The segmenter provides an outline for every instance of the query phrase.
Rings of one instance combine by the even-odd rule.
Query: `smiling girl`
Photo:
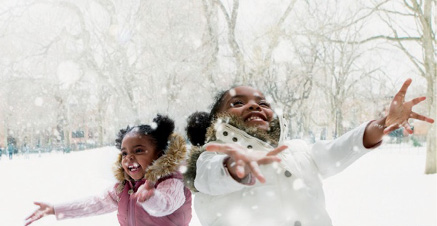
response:
[[[115,167],[115,176],[118,181],[113,188],[100,197],[91,197],[83,200],[56,205],[52,205],[45,203],[35,202],[40,208],[27,218],[26,226],[46,215],[55,215],[58,220],[63,219],[89,216],[118,211],[117,217],[121,226],[141,226],[145,225],[156,226],[188,226],[191,219],[191,192],[184,186],[181,174],[178,170],[180,163],[184,160],[186,152],[185,141],[180,135],[173,133],[174,121],[165,116],[158,115],[153,121],[152,125],[140,125],[120,130],[116,143],[116,147],[121,150]]]
[[[409,78],[404,84],[391,103],[390,110],[386,117],[366,122],[338,138],[328,142],[317,142],[310,147],[303,140],[286,140],[286,120],[274,113],[262,92],[250,86],[238,86],[218,94],[210,112],[196,112],[188,118],[187,134],[193,146],[185,178],[187,183],[195,193],[194,208],[202,225],[215,226],[261,226],[270,225],[293,226],[330,226],[332,222],[326,210],[322,179],[339,173],[359,158],[380,145],[384,135],[402,126],[411,134],[408,121],[411,117],[431,123],[435,121],[412,111],[412,107],[426,99],[421,96],[405,103],[404,98],[411,81]]]

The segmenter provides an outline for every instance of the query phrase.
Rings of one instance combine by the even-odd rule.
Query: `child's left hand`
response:
[[[405,96],[408,88],[412,81],[411,79],[407,79],[401,88],[392,101],[385,123],[386,128],[383,130],[384,134],[387,134],[397,129],[401,126],[404,127],[409,134],[412,134],[413,132],[408,122],[408,119],[412,118],[428,122],[429,123],[433,123],[434,119],[424,116],[412,111],[412,107],[416,105],[426,99],[425,97],[421,97],[415,98],[405,103]]]
[[[136,197],[138,202],[144,202],[148,200],[149,198],[153,196],[155,188],[153,183],[146,181],[145,183],[138,188],[137,192],[133,194],[133,196],[135,199]]]

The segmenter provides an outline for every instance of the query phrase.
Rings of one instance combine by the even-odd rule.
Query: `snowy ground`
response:
[[[325,190],[327,202],[327,208],[331,215],[335,226],[437,226],[437,194],[436,175],[424,175],[425,148],[413,148],[405,145],[384,145],[378,150],[368,154],[359,160],[345,171],[325,181]],[[25,218],[37,207],[32,204],[33,201],[61,202],[83,197],[93,194],[97,194],[114,183],[111,168],[117,152],[114,148],[101,148],[67,154],[55,153],[40,155],[32,155],[27,158],[19,156],[10,161],[4,154],[0,162],[0,177],[2,185],[0,191],[0,225],[12,226],[23,225]],[[118,225],[116,213],[80,219],[58,221],[52,216],[44,218],[32,225],[83,225]],[[195,214],[190,225],[195,226],[200,225]]]

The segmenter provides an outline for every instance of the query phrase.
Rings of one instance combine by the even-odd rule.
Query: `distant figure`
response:
[[[0,148],[0,159],[1,161],[2,151],[3,151],[1,147]]]
[[[11,143],[9,143],[8,146],[7,150],[8,150],[9,159],[11,160],[13,156],[14,150],[14,145]]]
[[[311,131],[309,131],[309,136],[310,142],[311,144],[315,143],[315,136],[313,132]]]
[[[320,134],[320,140],[326,140],[326,128],[323,128]]]
[[[23,145],[23,153],[25,154],[25,158],[28,159],[29,157],[29,150],[30,152],[29,148],[26,143]]]

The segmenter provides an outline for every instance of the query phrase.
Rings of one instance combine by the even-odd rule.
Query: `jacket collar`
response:
[[[242,119],[236,116],[226,113],[222,113],[215,119],[211,125],[207,130],[206,139],[206,143],[218,140],[218,137],[224,138],[222,134],[226,132],[221,130],[225,128],[232,130],[232,132],[239,130],[243,132],[241,135],[250,136],[257,139],[262,141],[274,147],[276,147],[281,141],[285,140],[287,132],[287,124],[284,118],[281,116],[276,115],[270,124],[270,131],[265,131],[261,130],[254,126],[249,128]]]

